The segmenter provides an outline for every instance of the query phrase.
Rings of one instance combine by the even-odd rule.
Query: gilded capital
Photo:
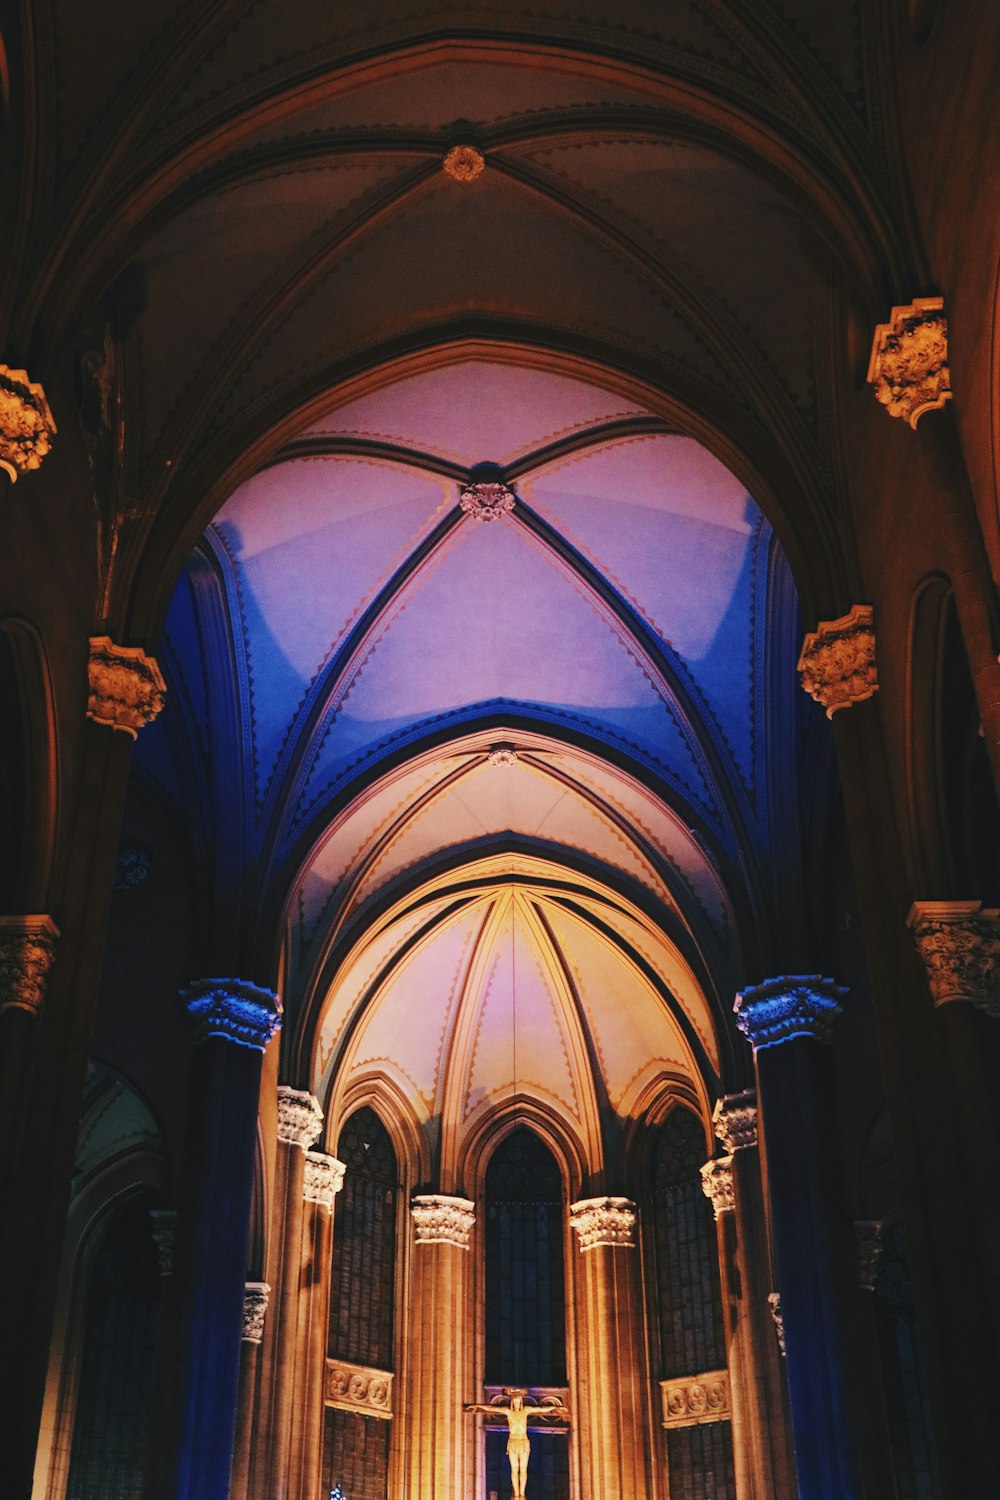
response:
[[[603,1246],[617,1246],[634,1247],[637,1216],[636,1204],[625,1197],[599,1197],[578,1201],[570,1205],[570,1225],[577,1233],[580,1252]]]
[[[417,1195],[412,1199],[411,1214],[414,1225],[415,1244],[444,1243],[465,1250],[469,1250],[471,1233],[475,1220],[475,1204],[463,1198],[446,1195]]]
[[[166,687],[156,661],[140,648],[118,646],[107,636],[91,637],[88,667],[89,691],[87,714],[95,722],[127,733],[136,738],[139,730],[156,717],[163,707]]]
[[[278,1140],[287,1144],[299,1146],[303,1151],[314,1142],[322,1128],[324,1116],[318,1101],[311,1093],[294,1089],[285,1085],[279,1085],[277,1091],[278,1121]]]
[[[719,1220],[723,1213],[733,1211],[735,1207],[732,1160],[732,1156],[725,1156],[707,1161],[700,1169],[702,1188],[705,1196],[711,1202],[715,1219]]]
[[[728,1153],[758,1146],[756,1090],[750,1089],[740,1093],[724,1096],[717,1101],[713,1111],[712,1119],[715,1135]]]
[[[282,1019],[281,1001],[273,992],[236,979],[205,979],[193,983],[182,995],[188,1010],[196,1022],[195,1043],[200,1044],[211,1038],[218,1038],[262,1052],[280,1028]]]
[[[319,1204],[325,1207],[329,1213],[333,1212],[335,1198],[343,1186],[346,1168],[344,1163],[329,1154],[315,1152],[306,1152],[303,1194],[305,1201]]]
[[[839,710],[865,700],[878,691],[872,607],[868,605],[855,605],[848,614],[835,620],[819,622],[815,631],[806,635],[797,666],[805,691],[825,707],[828,719]]]
[[[243,1326],[242,1337],[243,1341],[259,1344],[263,1336],[264,1323],[271,1287],[265,1282],[249,1282],[245,1284],[243,1311]]]
[[[0,364],[0,468],[15,483],[19,475],[38,469],[50,450],[56,427],[42,386],[29,380],[26,372]]]
[[[915,902],[911,908],[907,920],[926,971],[934,1006],[966,1000],[993,1017],[1000,1017],[1000,914],[997,910],[984,908],[981,902]]]
[[[892,307],[889,322],[876,326],[867,376],[876,397],[891,416],[905,419],[914,430],[921,416],[929,410],[940,408],[952,397],[947,344],[948,329],[941,298],[917,298],[909,305]]]
[[[53,961],[59,929],[50,916],[44,914],[0,916],[0,1013],[9,1009],[22,1009],[36,1016],[43,1006],[48,973]]]
[[[746,989],[735,998],[734,1009],[738,1027],[747,1037],[756,1051],[799,1038],[812,1038],[829,1043],[834,1022],[841,1013],[847,989],[820,975],[778,977]]]

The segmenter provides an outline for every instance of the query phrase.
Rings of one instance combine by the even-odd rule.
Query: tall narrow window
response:
[[[393,1318],[397,1207],[399,1188],[397,1160],[389,1135],[374,1111],[366,1107],[352,1115],[341,1132],[337,1154],[346,1166],[344,1185],[336,1203],[328,1349],[331,1357],[351,1369],[391,1371],[393,1362]],[[351,1408],[348,1379],[345,1399],[326,1408],[324,1444],[324,1494],[339,1484],[347,1500],[387,1500],[390,1422]]]
[[[711,1209],[701,1188],[700,1169],[706,1158],[705,1134],[697,1118],[687,1110],[676,1108],[660,1131],[652,1163],[652,1237],[658,1312],[660,1377],[666,1380],[722,1369],[727,1365],[716,1234]],[[667,1456],[671,1500],[734,1500],[735,1491],[730,1423],[715,1422],[667,1429]]]

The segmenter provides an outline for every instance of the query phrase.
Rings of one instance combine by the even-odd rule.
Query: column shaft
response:
[[[602,1244],[578,1253],[575,1276],[580,1351],[573,1417],[586,1493],[608,1500],[646,1500],[651,1493],[648,1398],[650,1389],[641,1317],[641,1293],[638,1248]]]

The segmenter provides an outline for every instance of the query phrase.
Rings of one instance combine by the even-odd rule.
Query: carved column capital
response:
[[[156,717],[163,707],[167,687],[155,660],[138,647],[117,646],[108,636],[91,637],[88,667],[89,691],[87,716],[98,723],[125,732],[136,738],[139,730]]]
[[[859,1281],[862,1288],[873,1292],[883,1249],[881,1221],[855,1221],[854,1228],[858,1259],[858,1267]]]
[[[6,472],[13,484],[21,474],[38,469],[51,448],[51,443],[57,429],[42,386],[29,380],[26,372],[0,363],[0,471]]]
[[[854,605],[848,614],[832,621],[820,621],[815,630],[806,635],[797,666],[805,691],[825,707],[828,719],[837,711],[865,700],[878,691],[872,606]]]
[[[0,917],[0,1013],[9,1009],[22,1009],[36,1016],[40,1011],[44,1002],[47,978],[54,956],[59,929],[50,916],[43,914]]]
[[[417,1195],[412,1199],[411,1212],[417,1244],[440,1243],[449,1244],[464,1250],[469,1250],[471,1232],[475,1222],[475,1203],[463,1198],[446,1195]]]
[[[241,980],[220,978],[196,981],[181,995],[196,1023],[195,1043],[199,1044],[215,1037],[263,1052],[281,1026],[282,1010],[280,999],[272,992]]]
[[[943,310],[943,298],[916,298],[910,305],[892,307],[889,322],[876,326],[867,375],[867,382],[873,385],[875,396],[891,416],[905,419],[914,430],[921,416],[930,410],[940,408],[952,398],[947,344],[948,326]]]
[[[265,1282],[247,1282],[245,1286],[244,1296],[242,1340],[259,1345],[263,1336],[264,1323],[271,1287]]]
[[[333,1212],[335,1198],[342,1188],[346,1171],[345,1164],[331,1155],[317,1152],[306,1152],[303,1196],[305,1201],[317,1203],[325,1207],[329,1213]]]
[[[714,1218],[718,1221],[723,1213],[733,1211],[735,1207],[732,1161],[732,1155],[711,1159],[700,1168],[702,1191],[712,1204]]]
[[[167,1210],[149,1209],[149,1216],[152,1223],[152,1235],[156,1246],[159,1269],[161,1277],[168,1277],[173,1273],[174,1251],[176,1236],[177,1210]]]
[[[570,1205],[570,1225],[577,1233],[579,1250],[583,1252],[602,1246],[616,1246],[635,1247],[637,1212],[635,1202],[623,1197],[600,1197],[576,1201]]]
[[[768,1296],[768,1302],[776,1332],[781,1355],[785,1358],[786,1354],[785,1336],[780,1294],[772,1291]]]
[[[841,1013],[847,989],[820,975],[778,977],[746,989],[736,997],[734,1008],[739,1029],[748,1037],[755,1051],[799,1038],[810,1037],[829,1043],[834,1022]]]
[[[324,1116],[319,1102],[310,1092],[295,1089],[285,1085],[279,1085],[277,1091],[278,1123],[277,1133],[279,1141],[298,1146],[304,1151],[315,1141],[323,1126]]]
[[[983,907],[981,902],[915,902],[911,908],[907,920],[926,971],[934,1006],[966,1000],[993,1017],[1000,1018],[1000,912]]]
[[[723,1096],[717,1102],[713,1110],[712,1120],[715,1135],[728,1153],[758,1146],[756,1092],[752,1088],[737,1094]]]

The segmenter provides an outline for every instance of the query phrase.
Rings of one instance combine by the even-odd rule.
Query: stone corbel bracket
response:
[[[819,622],[815,631],[806,635],[797,666],[804,690],[824,707],[828,718],[838,711],[868,699],[878,691],[872,606],[858,604],[846,615],[835,620]]]
[[[993,1018],[1000,1018],[1000,911],[983,907],[981,902],[925,902],[914,902],[907,919],[924,968],[935,1007],[966,1000]]]
[[[138,731],[158,715],[164,705],[166,686],[155,659],[147,655],[140,647],[120,647],[107,636],[91,637],[88,667],[89,692],[87,714],[93,721],[137,738]]]
[[[57,429],[42,386],[29,380],[26,372],[0,363],[0,471],[6,472],[13,484],[21,474],[38,469],[49,452]]]
[[[392,1401],[393,1372],[327,1358],[323,1397],[326,1405],[388,1420],[393,1416]]]
[[[666,1428],[686,1427],[727,1420],[731,1417],[730,1389],[728,1371],[724,1369],[660,1382],[662,1426]]]
[[[942,408],[952,397],[948,359],[948,329],[943,310],[943,298],[917,298],[909,305],[892,307],[889,322],[876,326],[866,380],[873,386],[875,397],[893,417],[904,418],[914,430],[921,416],[930,410]]]

